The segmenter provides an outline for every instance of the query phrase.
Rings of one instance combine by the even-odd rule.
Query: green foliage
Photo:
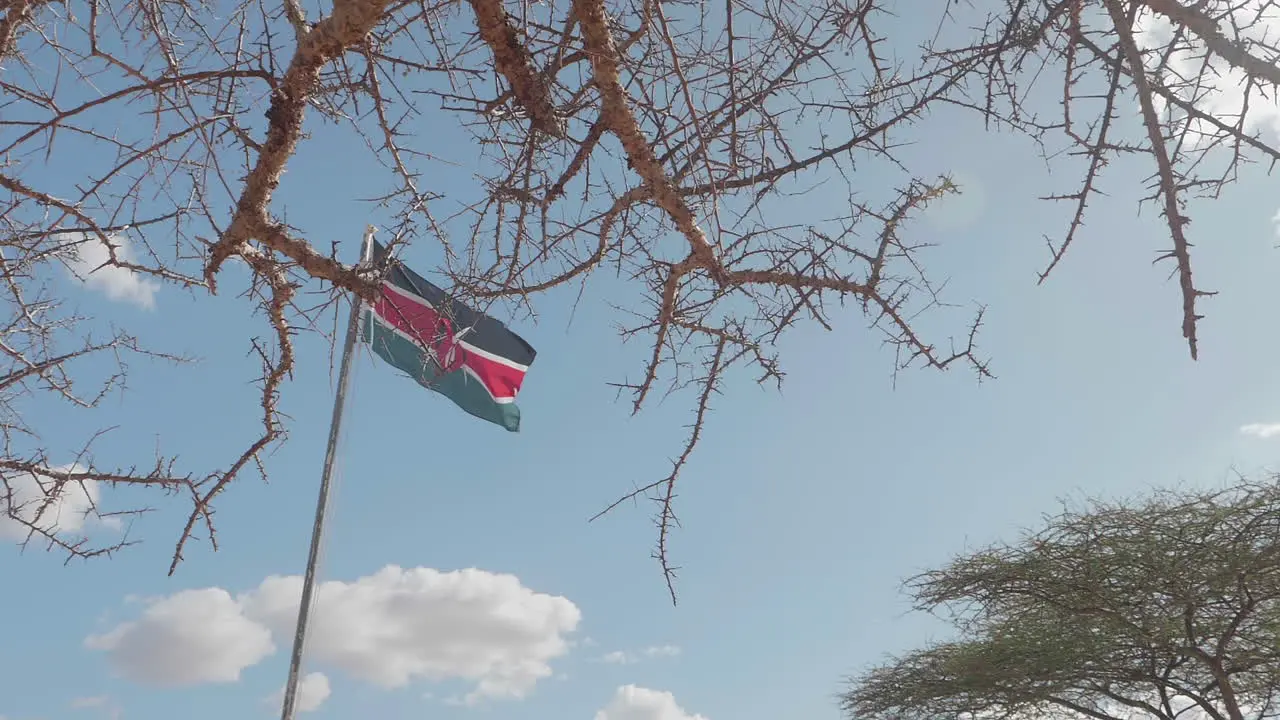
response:
[[[1162,492],[1139,503],[1095,501],[1048,518],[1040,532],[955,558],[950,564],[907,581],[919,609],[947,618],[957,630],[957,639],[898,657],[857,677],[843,698],[843,709],[853,720],[921,720],[947,717],[1018,718],[1070,715],[1106,720],[1144,715],[1172,720],[1188,712],[1221,720],[1270,717],[1280,678],[1280,484],[1247,484],[1213,493]]]

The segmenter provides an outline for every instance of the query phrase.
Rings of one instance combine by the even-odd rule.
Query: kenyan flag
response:
[[[516,432],[520,424],[520,411],[514,402],[536,352],[527,342],[493,318],[450,299],[445,292],[399,262],[392,259],[383,280],[380,298],[363,312],[362,337],[383,360],[403,371],[426,388],[444,395],[468,413]],[[373,246],[375,267],[381,265],[386,249],[376,241]]]

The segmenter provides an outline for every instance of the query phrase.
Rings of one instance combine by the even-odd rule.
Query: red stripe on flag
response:
[[[514,398],[520,389],[525,372],[468,351],[456,341],[456,330],[450,321],[428,305],[415,302],[383,287],[380,296],[373,306],[373,312],[385,322],[403,333],[429,352],[445,372],[467,367],[476,375],[495,399]]]

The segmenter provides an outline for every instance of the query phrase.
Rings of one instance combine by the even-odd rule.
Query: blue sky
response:
[[[906,156],[919,174],[953,172],[965,191],[916,221],[909,234],[938,244],[927,256],[962,321],[974,302],[989,307],[981,344],[997,378],[980,384],[967,372],[906,371],[892,384],[892,356],[852,307],[829,333],[807,324],[786,336],[780,348],[788,378],[779,393],[738,378],[717,401],[701,446],[682,481],[674,546],[680,604],[672,608],[651,551],[650,507],[630,505],[591,525],[585,520],[628,489],[662,476],[680,445],[689,407],[679,396],[633,417],[608,384],[639,372],[643,345],[620,345],[603,302],[572,304],[576,290],[541,297],[538,320],[512,323],[540,352],[522,390],[523,430],[517,436],[474,420],[362,352],[357,365],[321,579],[336,582],[316,612],[331,615],[305,671],[324,673],[331,693],[308,718],[591,718],[603,710],[608,720],[834,718],[842,678],[940,631],[930,619],[911,614],[898,582],[959,552],[1034,523],[1062,497],[1133,495],[1156,485],[1215,485],[1275,463],[1280,441],[1241,433],[1242,425],[1280,423],[1279,335],[1271,331],[1268,310],[1279,303],[1275,181],[1254,169],[1218,201],[1193,205],[1198,278],[1221,295],[1204,302],[1200,362],[1191,362],[1180,334],[1177,288],[1151,260],[1167,241],[1153,210],[1134,215],[1147,168],[1118,162],[1078,244],[1048,284],[1034,285],[1047,256],[1041,236],[1065,228],[1064,212],[1035,198],[1074,187],[1074,174],[1049,174],[1027,141],[983,132],[973,120],[943,112],[914,131]],[[300,366],[284,397],[292,437],[270,460],[270,483],[245,478],[218,505],[220,551],[198,543],[173,578],[164,574],[185,514],[182,498],[163,498],[130,532],[145,542],[109,560],[64,565],[56,554],[0,548],[6,632],[0,647],[0,713],[5,719],[270,717],[279,710],[265,700],[284,682],[289,637],[279,632],[281,585],[263,581],[302,571],[332,397],[328,346],[303,336]],[[165,288],[119,295],[59,277],[74,300],[101,322],[126,325],[154,344],[202,357],[194,369],[138,364],[128,393],[92,414],[35,405],[32,419],[76,437],[108,423],[119,426],[98,447],[104,462],[125,462],[160,439],[194,468],[213,465],[256,432],[247,338],[266,329],[230,291],[216,298]],[[364,224],[386,221],[355,198],[374,172],[352,141],[319,126],[293,162],[277,202],[355,257]],[[786,203],[797,219],[823,213],[832,199],[819,192]],[[440,260],[425,243],[403,257],[413,267],[430,271]],[[395,622],[404,635],[362,647],[377,624]],[[390,582],[400,589],[395,603],[379,595]]]

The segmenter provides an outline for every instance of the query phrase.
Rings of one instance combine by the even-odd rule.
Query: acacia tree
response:
[[[1115,720],[1144,716],[1158,720],[1198,717],[1224,720],[1274,718],[1280,685],[1280,487],[1273,476],[1266,484],[1248,484],[1215,493],[1164,492],[1141,502],[1098,502],[1048,518],[1043,529],[1014,543],[996,545],[955,559],[945,567],[907,581],[919,608],[940,614],[954,626],[957,638],[895,658],[855,679],[843,700],[843,711],[856,720],[907,720],[911,718],[1034,718],[1050,716]]]
[[[8,313],[1,347],[5,445],[0,449],[1,505],[32,532],[78,555],[107,549],[61,538],[11,486],[14,478],[39,478],[36,506],[88,480],[148,486],[189,494],[193,507],[172,559],[175,568],[194,532],[213,538],[212,502],[245,471],[262,472],[261,454],[284,438],[278,399],[296,362],[292,339],[334,304],[301,305],[304,291],[372,295],[373,272],[342,261],[297,203],[287,208],[275,195],[307,129],[328,121],[361,141],[386,170],[377,200],[390,218],[390,244],[429,243],[454,291],[466,302],[528,312],[543,292],[610,271],[629,281],[633,294],[622,333],[651,347],[627,388],[636,412],[660,389],[686,391],[692,402],[690,432],[669,473],[625,496],[657,500],[658,557],[670,583],[667,543],[678,476],[697,443],[712,399],[735,366],[780,383],[783,372],[772,349],[781,333],[802,320],[832,328],[832,309],[852,301],[897,351],[897,367],[966,365],[983,376],[989,371],[973,348],[981,312],[956,328],[955,339],[922,337],[912,320],[938,302],[919,253],[928,240],[908,233],[910,216],[955,187],[945,178],[921,178],[899,162],[894,149],[929,109],[959,103],[1049,143],[1063,139],[1080,144],[1090,162],[1078,203],[1082,214],[1108,156],[1139,151],[1154,157],[1186,298],[1184,328],[1194,353],[1195,300],[1180,208],[1186,193],[1205,186],[1189,174],[1218,140],[1187,144],[1171,130],[1208,124],[1236,146],[1226,152],[1232,169],[1246,149],[1275,155],[1248,127],[1202,113],[1190,79],[1171,80],[1155,45],[1132,57],[1136,19],[1156,12],[1179,23],[1167,49],[1206,47],[1215,60],[1271,65],[1246,45],[1223,43],[1205,23],[1236,7],[1218,0],[1185,7],[1170,0],[1002,1],[972,45],[933,46],[912,57],[882,29],[893,19],[878,0],[728,0],[723,4],[646,0],[557,0],[542,2],[395,0],[237,0],[199,4],[183,0],[0,0],[0,231]],[[94,404],[72,392],[74,361],[90,355],[145,352],[126,332],[97,338],[95,327],[59,312],[50,274],[96,255],[100,263],[201,292],[216,292],[229,273],[249,279],[247,297],[266,316],[269,340],[251,342],[262,364],[260,429],[219,469],[182,468],[166,455],[129,470],[97,467],[91,452],[52,447],[21,411],[36,395]],[[451,117],[475,142],[459,159],[477,170],[471,189],[434,187],[430,170],[443,150],[418,128]],[[804,191],[818,173],[847,187],[848,203],[829,217],[798,222],[781,210],[786,195]],[[1023,93],[1037,63],[1063,70],[1067,123],[1038,122]],[[870,164],[900,172],[900,187],[888,195],[859,185],[857,172]],[[1143,119],[1147,145],[1118,141],[1113,118],[1130,112]],[[1080,110],[1086,73],[1110,79],[1109,101]],[[973,10],[949,2],[945,21],[968,43]],[[1123,106],[1122,91],[1136,88],[1144,99],[1137,111]],[[1055,264],[1081,225],[1079,215],[1053,256]],[[437,218],[443,196],[468,208]]]

